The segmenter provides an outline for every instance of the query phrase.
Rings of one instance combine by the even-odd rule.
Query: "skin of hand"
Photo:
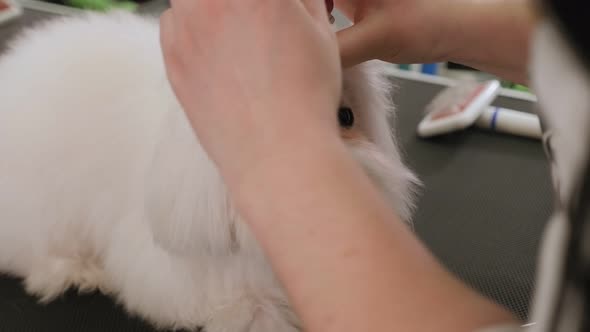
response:
[[[349,66],[371,59],[379,59],[395,63],[425,63],[449,61],[459,63],[479,69],[519,83],[527,83],[527,66],[531,35],[534,24],[533,6],[530,0],[335,0],[336,6],[355,23],[353,27],[340,31],[338,35],[343,65]]]
[[[161,16],[161,42],[168,78],[202,145],[225,177],[231,181],[238,178],[257,163],[304,148],[330,137],[335,141],[338,137],[338,128],[334,118],[341,92],[341,64],[339,60],[337,42],[329,22],[324,1],[312,0],[242,0],[238,1],[224,0],[206,1],[172,0],[170,9]]]
[[[468,331],[497,322],[515,322],[510,314],[465,286],[444,269],[396,216],[358,164],[354,161],[339,138],[337,124],[333,117],[340,97],[341,75],[337,40],[328,23],[323,1],[311,0],[172,0],[172,8],[161,17],[161,41],[169,80],[203,147],[218,166],[235,204],[261,245],[303,325],[303,330],[310,332],[355,331]]]

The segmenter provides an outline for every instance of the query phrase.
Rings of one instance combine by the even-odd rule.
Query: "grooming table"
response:
[[[415,218],[417,234],[447,268],[475,289],[508,308],[522,318],[526,318],[535,277],[536,255],[542,231],[552,209],[552,196],[548,165],[540,142],[473,129],[447,136],[425,140],[417,137],[415,131],[425,105],[443,86],[421,80],[393,77],[399,88],[393,95],[399,109],[396,128],[408,164],[419,176],[425,185],[420,197],[418,210]],[[110,298],[97,294],[79,295],[72,291],[48,305],[37,304],[35,298],[26,295],[19,280],[8,277],[0,277],[0,332],[83,331],[155,331],[139,319],[130,317]],[[27,9],[21,19],[0,27],[0,53],[4,50],[6,41],[22,28],[54,15],[35,10]],[[497,101],[497,105],[531,112],[533,105],[531,101],[501,96]]]

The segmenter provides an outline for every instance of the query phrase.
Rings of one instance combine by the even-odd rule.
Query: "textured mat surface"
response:
[[[394,96],[400,110],[396,126],[409,163],[425,183],[416,218],[417,233],[443,264],[474,288],[505,306],[523,318],[527,316],[536,263],[536,253],[542,229],[551,211],[551,194],[548,169],[540,142],[495,134],[475,129],[447,137],[425,140],[416,137],[415,130],[425,103],[436,93],[439,87],[407,81],[398,81],[400,87]],[[44,331],[154,331],[139,320],[128,316],[111,300],[98,294],[79,296],[72,293],[46,306],[36,304],[35,300],[25,294],[18,280],[0,277],[0,332]],[[0,27],[0,53],[6,39],[23,26],[47,17],[47,15],[28,11],[25,20]],[[523,110],[531,107],[526,103],[503,99],[498,104]]]
[[[415,129],[421,118],[421,111],[427,102],[440,88],[405,80],[400,82],[400,88],[394,97],[400,109],[397,127],[408,162],[425,183],[416,218],[416,229],[419,235],[439,259],[451,270],[473,287],[504,305],[523,318],[528,315],[528,306],[535,276],[536,254],[541,234],[552,209],[552,196],[548,165],[540,142],[473,129],[446,137],[426,140],[415,137]],[[525,111],[531,110],[531,104],[520,101],[500,99],[497,105]]]

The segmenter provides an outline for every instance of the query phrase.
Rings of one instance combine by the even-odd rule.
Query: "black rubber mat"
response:
[[[416,137],[415,129],[421,118],[422,110],[427,102],[441,87],[404,80],[394,97],[400,110],[397,127],[408,162],[425,183],[416,218],[416,229],[419,235],[439,259],[452,271],[473,287],[510,309],[523,319],[527,317],[530,298],[534,283],[537,251],[541,234],[552,210],[552,193],[548,165],[540,141],[492,133],[483,130],[473,129],[448,136],[425,140]],[[530,112],[531,103],[501,98],[496,105]]]
[[[551,211],[551,193],[548,168],[540,142],[490,133],[475,129],[442,138],[423,140],[416,137],[415,130],[425,103],[441,88],[433,85],[403,80],[394,96],[399,108],[397,127],[408,162],[425,183],[416,218],[416,231],[436,256],[454,273],[474,288],[510,309],[522,318],[526,317],[535,275],[536,255],[541,233]],[[0,277],[0,332],[91,331],[154,331],[138,319],[130,317],[109,298],[96,294],[81,296],[71,293],[47,305],[36,304],[35,299],[25,294],[18,280]],[[0,27],[0,53],[3,48],[2,42],[23,26],[48,16],[28,11],[24,21]],[[528,103],[500,98],[499,105],[524,110],[531,108]]]

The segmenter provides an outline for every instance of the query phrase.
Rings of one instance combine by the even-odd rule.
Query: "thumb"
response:
[[[379,23],[376,19],[367,18],[358,22],[352,26],[339,31],[337,35],[343,67],[349,67],[365,61],[377,58],[380,56],[379,52],[383,42],[380,37],[381,31]]]

